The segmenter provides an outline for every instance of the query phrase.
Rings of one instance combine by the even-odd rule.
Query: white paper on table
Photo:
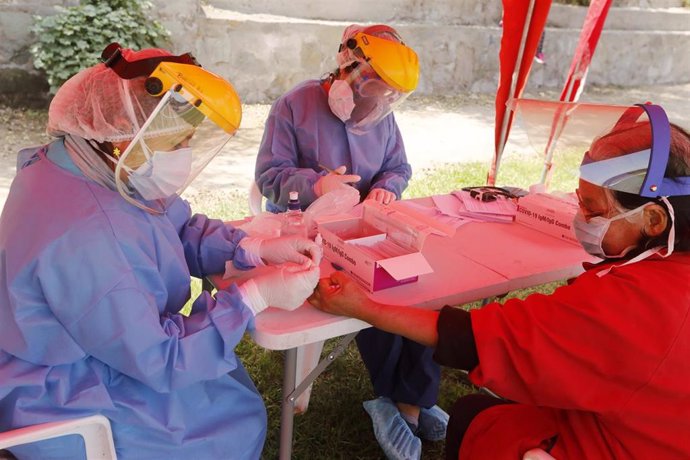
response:
[[[399,201],[400,205],[408,208],[418,214],[421,214],[430,218],[446,226],[456,229],[469,222],[473,221],[473,219],[465,217],[456,217],[443,214],[436,206],[426,206],[410,201]],[[447,236],[443,233],[435,230],[431,232],[436,235]]]
[[[460,214],[460,208],[465,206],[462,206],[462,201],[458,198],[452,195],[433,195],[432,199],[437,209],[443,214],[448,216],[457,217],[462,217]]]

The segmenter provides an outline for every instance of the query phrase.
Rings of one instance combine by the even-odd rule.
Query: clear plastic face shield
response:
[[[195,65],[172,62],[160,62],[146,81],[146,90],[152,96],[161,100],[123,152],[116,153],[115,180],[118,191],[130,203],[149,212],[158,213],[164,212],[170,202],[178,196],[222,149],[238,128],[241,118],[241,107],[239,99],[231,85],[221,78]]]
[[[356,62],[351,65],[355,66],[344,79],[349,85],[352,91],[353,108],[349,118],[345,123],[350,131],[357,134],[367,132],[393,111],[409,96],[412,92],[402,92],[391,87],[376,74],[369,64]]]
[[[341,46],[341,52],[345,46],[347,54],[353,60],[340,67],[345,76],[341,79],[344,83],[334,84],[335,88],[346,83],[349,87],[344,95],[336,96],[345,99],[352,98],[346,105],[346,110],[334,108],[334,113],[345,122],[348,130],[356,134],[361,134],[371,129],[403,102],[417,87],[419,75],[419,67],[417,55],[412,49],[399,42],[360,32],[347,40]],[[343,93],[342,88],[334,91]]]
[[[145,124],[119,157],[115,173],[117,188],[127,201],[159,211],[166,208],[168,202],[181,194],[184,190],[220,151],[232,136],[223,130],[200,111],[187,99],[183,88],[178,91],[172,89],[165,93],[158,105]]]
[[[554,102],[524,99],[510,101],[511,107],[516,113],[532,147],[538,152],[551,151],[554,167],[566,168],[580,179],[610,190],[615,190],[651,198],[665,196],[686,195],[690,193],[690,179],[686,177],[664,178],[669,156],[670,142],[670,125],[665,113],[661,107],[652,104],[629,106],[621,106]]]
[[[661,107],[649,104],[632,106],[618,106],[554,102],[523,99],[511,101],[512,109],[516,111],[531,144],[537,152],[551,152],[554,166],[570,170],[575,177],[579,177],[580,190],[578,194],[581,210],[576,220],[583,234],[594,234],[590,230],[599,225],[599,233],[590,246],[600,245],[604,237],[609,223],[622,217],[631,222],[640,219],[645,204],[634,210],[625,209],[616,204],[613,190],[651,199],[647,204],[663,203],[671,221],[671,228],[668,239],[667,255],[673,251],[674,233],[673,227],[674,211],[666,197],[681,195],[690,195],[690,177],[665,177],[670,151],[670,126],[667,116]],[[598,199],[599,208],[597,213],[591,213],[586,204],[589,197],[583,196],[586,190],[604,194],[604,200]],[[600,251],[599,257],[623,257],[625,253],[613,255]]]

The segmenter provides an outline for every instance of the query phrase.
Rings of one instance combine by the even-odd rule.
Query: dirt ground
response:
[[[405,142],[408,159],[416,172],[446,163],[488,160],[493,155],[494,123],[494,102],[492,94],[461,94],[453,97],[410,97],[395,114]],[[271,106],[261,104],[243,105],[243,118],[241,127],[224,152],[214,159],[185,193],[191,194],[202,191],[229,193],[246,192],[253,178],[254,160],[262,137],[264,122]],[[45,133],[47,111],[30,111],[0,106],[0,138],[4,142],[0,152],[0,203],[4,204],[16,167],[16,152],[23,147],[44,143],[50,140]],[[673,122],[690,130],[690,83],[682,85],[623,88],[602,88],[588,87],[581,98],[581,102],[628,104],[650,101],[662,105]],[[508,142],[514,143],[527,143],[520,131],[518,120]],[[558,96],[554,91],[522,95],[545,100],[556,100]]]

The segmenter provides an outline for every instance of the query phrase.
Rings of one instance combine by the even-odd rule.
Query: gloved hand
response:
[[[308,239],[294,235],[267,239],[255,237],[246,237],[241,240],[240,245],[247,253],[250,263],[257,265],[263,265],[263,262],[274,265],[289,262],[305,266],[307,268],[314,266],[318,266],[322,257],[322,248],[312,241]]]
[[[286,262],[292,262],[309,267],[319,265],[323,254],[322,248],[313,241],[296,235],[263,240],[259,248],[260,257],[269,264],[278,264]]]
[[[319,279],[320,271],[319,266],[314,266],[306,270],[299,266],[293,266],[276,267],[270,272],[258,276],[247,281],[238,288],[244,302],[255,315],[262,311],[269,306],[290,310],[294,310],[303,304],[312,293]]]
[[[372,199],[383,204],[388,204],[393,201],[397,199],[396,195],[394,193],[382,188],[375,188],[370,190],[369,194],[367,195],[366,200],[370,200]]]
[[[347,186],[347,184],[358,182],[361,178],[359,175],[348,175],[344,174],[346,170],[346,166],[341,166],[326,175],[320,177],[314,186],[314,192],[319,197],[327,193],[340,187]]]

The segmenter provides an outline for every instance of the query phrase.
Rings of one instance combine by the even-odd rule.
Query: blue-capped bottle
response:
[[[290,235],[298,235],[303,237],[307,237],[307,228],[305,224],[298,193],[297,191],[291,191],[289,194],[289,199],[286,212],[284,214],[284,218],[281,231],[281,236]]]

